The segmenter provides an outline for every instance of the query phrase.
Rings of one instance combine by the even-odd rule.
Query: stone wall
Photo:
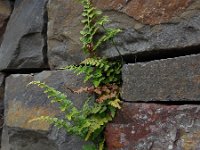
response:
[[[122,31],[114,40],[123,57],[126,64],[123,66],[122,75],[123,82],[121,96],[123,100],[122,109],[118,112],[116,117],[112,122],[107,125],[105,133],[106,141],[109,150],[196,150],[200,149],[200,72],[200,0],[172,0],[168,1],[164,0],[92,0],[95,6],[103,10],[104,14],[109,16],[111,21],[107,26],[120,28]],[[79,32],[83,26],[80,21],[82,8],[80,4],[75,0],[0,0],[0,106],[1,150],[80,150],[85,142],[78,138],[67,134],[61,129],[55,128],[45,123],[29,121],[40,115],[61,116],[56,105],[50,104],[45,94],[39,89],[34,86],[28,87],[26,86],[30,81],[37,80],[43,81],[68,95],[68,97],[74,99],[74,105],[81,106],[82,100],[87,98],[87,94],[76,95],[72,94],[66,87],[77,88],[81,86],[82,76],[76,77],[72,72],[66,71],[60,71],[59,68],[70,64],[77,64],[86,57],[81,53],[81,44],[79,40],[80,35]],[[112,44],[107,43],[98,54],[110,58],[118,58],[119,55]]]

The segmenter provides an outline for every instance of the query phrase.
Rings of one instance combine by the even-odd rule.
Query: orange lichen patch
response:
[[[123,129],[122,129],[117,126],[115,127],[116,126],[112,126],[112,124],[108,124],[106,128],[105,134],[106,140],[107,145],[109,150],[112,150],[122,148],[130,143],[125,139],[127,138],[123,138],[122,140],[121,135],[125,134],[124,135],[126,134],[123,133]]]
[[[184,132],[181,138],[181,139],[183,142],[183,149],[186,150],[192,150],[197,149],[197,148],[199,144],[200,135],[200,131],[195,131],[197,132],[190,133],[186,133]]]
[[[43,121],[30,121],[37,118],[41,116],[52,116],[52,117],[59,113],[58,112],[58,111],[50,109],[51,108],[47,106],[45,107],[30,107],[26,106],[20,102],[18,101],[13,101],[8,104],[8,111],[6,115],[6,125],[8,126],[22,128],[26,129],[37,130],[48,131],[50,126],[47,122]]]
[[[154,25],[157,24],[168,22],[171,18],[181,14],[187,7],[191,4],[192,0],[98,0],[95,5],[101,9],[114,10],[116,10],[122,12],[144,24]]]

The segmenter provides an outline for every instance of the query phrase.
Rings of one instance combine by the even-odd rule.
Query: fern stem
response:
[[[117,46],[112,37],[111,40],[111,41],[113,45],[118,53],[121,59],[121,63],[124,64],[124,60],[122,54],[121,55],[120,51]],[[106,30],[106,29],[103,24],[102,27],[104,30],[105,32]]]

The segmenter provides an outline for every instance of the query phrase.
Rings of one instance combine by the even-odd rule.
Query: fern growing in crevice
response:
[[[78,66],[76,65],[71,65],[64,68],[64,69],[73,70],[78,75],[84,72],[85,76],[84,82],[88,81],[88,80],[92,81],[93,85],[96,87],[108,84],[110,84],[114,83],[119,85],[121,82],[121,69],[122,65],[120,62],[116,61],[108,61],[108,60],[97,57],[93,57],[95,58],[88,58],[82,62]]]
[[[84,8],[82,15],[83,17],[82,23],[84,24],[84,27],[81,32],[80,32],[82,36],[80,39],[80,42],[81,40],[83,46],[82,47],[83,51],[86,53],[94,54],[95,52],[99,47],[101,45],[105,42],[111,39],[117,34],[122,31],[120,29],[110,28],[103,28],[105,29],[105,33],[99,39],[95,41],[94,39],[95,39],[94,37],[98,32],[105,24],[109,22],[109,20],[107,16],[102,16],[102,12],[94,7],[92,5],[90,0],[79,0],[82,4]]]
[[[121,101],[120,100],[121,71],[122,63],[121,61],[111,61],[107,59],[96,56],[95,51],[99,49],[102,44],[110,39],[114,43],[112,39],[117,34],[122,30],[118,29],[110,28],[105,28],[104,25],[109,21],[107,16],[102,16],[102,12],[93,7],[90,0],[79,0],[82,4],[84,8],[82,15],[83,17],[82,23],[84,24],[84,28],[80,33],[82,37],[79,39],[82,43],[82,49],[85,53],[89,53],[90,57],[81,62],[79,65],[71,65],[63,68],[63,69],[72,70],[78,75],[83,73],[85,75],[84,82],[90,81],[93,85],[89,87],[80,87],[80,89],[70,89],[70,87],[66,87],[73,92],[78,94],[84,92],[96,95],[96,100],[92,102],[88,98],[81,109],[76,108],[70,99],[68,99],[66,95],[49,86],[44,83],[38,81],[34,81],[29,84],[37,84],[40,88],[44,89],[44,93],[46,93],[51,100],[52,103],[58,103],[60,111],[65,114],[63,119],[48,117],[50,116],[42,116],[33,120],[43,120],[55,125],[59,128],[64,128],[68,133],[79,136],[83,138],[87,141],[90,140],[94,142],[97,146],[88,146],[88,145],[83,148],[85,150],[103,150],[105,141],[103,133],[106,124],[114,118],[117,110],[121,108],[120,105]],[[102,27],[105,31],[104,34],[97,39],[93,39]]]
[[[85,139],[86,141],[90,140],[97,144],[99,148],[103,147],[103,143],[104,139],[103,135],[101,133],[103,130],[106,124],[114,118],[116,110],[119,106],[120,101],[114,100],[113,102],[111,99],[107,101],[105,101],[101,103],[89,103],[89,100],[85,101],[85,102],[83,106],[80,110],[74,106],[74,105],[71,100],[68,99],[66,95],[43,83],[39,81],[34,81],[28,84],[33,84],[37,85],[41,88],[45,90],[43,92],[47,94],[49,99],[51,99],[51,103],[58,103],[60,111],[64,113],[65,114],[64,118],[60,119],[55,117],[43,116],[42,116],[31,121],[41,120],[46,121],[54,125],[59,128],[64,128],[67,132],[67,133],[79,136]]]

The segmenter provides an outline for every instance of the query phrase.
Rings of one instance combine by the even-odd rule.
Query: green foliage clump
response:
[[[46,84],[39,81],[34,81],[28,84],[33,84],[37,85],[41,88],[45,90],[43,92],[47,94],[49,99],[51,99],[51,103],[58,103],[60,111],[64,113],[65,115],[63,119],[48,117],[50,116],[42,116],[31,121],[42,120],[43,120],[55,125],[55,126],[59,128],[63,128],[70,134],[76,135],[81,137],[85,139],[86,141],[89,140],[99,144],[98,147],[102,149],[103,147],[104,138],[102,134],[101,133],[105,127],[106,124],[114,118],[116,110],[119,106],[120,101],[114,100],[116,101],[109,100],[102,103],[89,103],[89,99],[85,102],[83,106],[80,110],[74,106],[74,105],[71,100],[68,99],[66,95],[58,91],[53,88],[46,85]]]
[[[110,28],[104,28],[104,26],[105,24],[109,22],[109,20],[107,16],[102,16],[102,12],[94,7],[92,5],[90,0],[79,0],[82,4],[84,8],[82,15],[83,17],[82,23],[85,25],[81,32],[80,32],[82,36],[80,39],[83,45],[82,48],[85,53],[94,53],[99,47],[101,45],[105,42],[111,39],[117,34],[122,31],[120,29]],[[95,39],[94,37],[103,26],[104,30],[105,30],[104,36],[103,34],[98,40],[93,40]]]
[[[96,146],[92,145],[88,145],[84,146],[84,150],[104,150],[104,141],[105,141],[103,132],[105,127],[107,123],[113,119],[116,113],[117,109],[120,109],[120,96],[119,87],[121,83],[121,72],[122,62],[116,61],[111,61],[103,58],[97,57],[95,51],[105,42],[112,39],[115,35],[121,31],[120,29],[109,28],[105,28],[104,25],[109,21],[107,16],[102,16],[102,12],[93,7],[90,0],[79,0],[82,4],[84,8],[82,15],[83,17],[82,23],[84,24],[84,28],[80,33],[82,37],[79,39],[82,43],[82,49],[85,53],[89,53],[90,57],[81,62],[79,65],[71,65],[62,69],[72,70],[78,75],[83,73],[85,75],[84,82],[90,81],[94,85],[90,87],[82,87],[78,90],[72,92],[77,93],[87,92],[96,95],[96,101],[91,102],[90,98],[86,101],[81,109],[76,108],[70,99],[68,99],[66,95],[49,86],[44,83],[38,81],[34,81],[29,84],[37,84],[40,88],[44,89],[44,93],[46,93],[51,100],[51,103],[58,103],[60,111],[65,115],[63,119],[47,116],[42,116],[33,120],[42,120],[47,121],[52,124],[60,128],[64,128],[67,132],[67,133],[79,136],[83,138],[87,141],[90,140],[97,144]],[[103,35],[97,39],[94,38],[101,28],[105,31]]]
[[[88,80],[92,81],[93,85],[96,87],[108,84],[117,83],[115,84],[120,84],[121,82],[121,69],[122,65],[120,62],[116,61],[109,61],[105,59],[94,57],[96,58],[89,58],[83,61],[80,65],[76,66],[77,65],[71,65],[64,68],[66,69],[73,70],[78,75],[82,73],[86,74],[85,75],[85,79],[84,82],[88,81]]]

